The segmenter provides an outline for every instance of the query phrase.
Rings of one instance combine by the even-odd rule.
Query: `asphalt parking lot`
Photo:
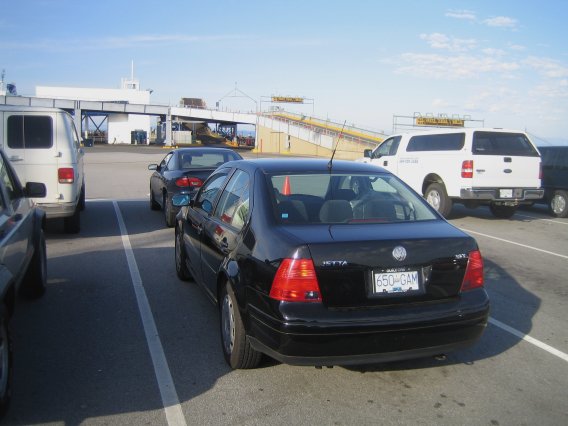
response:
[[[195,284],[177,279],[174,264],[174,231],[165,227],[162,212],[150,211],[148,198],[149,172],[146,165],[160,160],[167,152],[156,147],[86,147],[87,204],[80,235],[63,234],[62,222],[50,222],[47,229],[48,281],[46,297],[34,302],[19,301],[12,325],[15,361],[12,404],[4,424],[119,424],[124,425],[157,424],[255,424],[396,425],[400,424],[475,425],[559,425],[568,423],[568,324],[566,307],[568,303],[568,220],[551,218],[542,207],[522,209],[510,220],[495,219],[487,209],[468,210],[457,205],[449,221],[476,237],[485,260],[486,286],[492,301],[491,321],[482,339],[474,347],[447,355],[447,359],[426,359],[363,367],[323,369],[288,366],[266,359],[257,370],[231,371],[225,363],[220,347],[218,312]]]

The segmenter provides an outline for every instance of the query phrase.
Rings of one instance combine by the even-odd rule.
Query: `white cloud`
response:
[[[474,21],[476,20],[476,16],[475,12],[467,10],[448,10],[445,14],[446,17],[452,17],[450,18],[469,20]]]
[[[508,74],[519,69],[520,65],[515,62],[510,62],[500,61],[494,58],[486,56],[462,55],[456,56],[446,55],[406,53],[400,56],[399,63],[404,64],[399,66],[396,72],[402,74],[408,74],[439,79],[452,79],[452,80],[469,78],[476,78],[483,74],[491,73]]]
[[[548,78],[564,78],[568,77],[568,67],[564,65],[559,62],[552,59],[530,56],[523,62],[534,69],[539,73],[544,76]]]
[[[432,33],[430,34],[421,34],[420,37],[421,39],[426,41],[432,48],[437,49],[443,49],[448,50],[454,52],[460,52],[469,50],[475,48],[478,42],[474,39],[466,39],[450,38],[444,34],[438,33]]]
[[[516,44],[509,44],[509,49],[516,51],[524,51],[526,49],[525,46]]]
[[[485,55],[490,56],[502,56],[506,53],[503,50],[494,48],[485,48],[487,49],[482,49],[482,51]]]
[[[508,17],[500,16],[496,17],[490,18],[484,20],[483,23],[488,26],[492,27],[496,27],[511,28],[513,29],[517,27],[518,22],[516,19]]]

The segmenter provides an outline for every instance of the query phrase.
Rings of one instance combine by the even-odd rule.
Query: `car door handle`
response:
[[[384,166],[388,166],[388,161],[384,161],[383,164]]]
[[[23,161],[23,158],[21,156],[13,155],[9,157],[9,160],[13,162],[22,161]]]

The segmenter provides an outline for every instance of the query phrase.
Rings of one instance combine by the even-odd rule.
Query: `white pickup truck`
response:
[[[428,201],[440,213],[446,218],[450,213],[454,202],[462,203],[471,208],[484,204],[489,206],[494,216],[501,218],[509,218],[514,214],[519,205],[532,203],[542,197],[544,192],[541,186],[541,159],[538,151],[525,133],[511,130],[478,128],[459,128],[461,129],[436,130],[394,135],[388,138],[373,150],[365,150],[364,157],[361,161],[375,164],[388,170],[401,178]]]

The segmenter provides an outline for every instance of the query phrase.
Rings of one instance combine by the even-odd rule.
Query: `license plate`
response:
[[[513,198],[513,190],[511,189],[501,189],[500,192],[500,198]]]
[[[406,271],[402,272],[387,272],[375,273],[373,274],[374,294],[379,295],[385,295],[403,293],[412,293],[421,291],[418,273],[417,271]]]

